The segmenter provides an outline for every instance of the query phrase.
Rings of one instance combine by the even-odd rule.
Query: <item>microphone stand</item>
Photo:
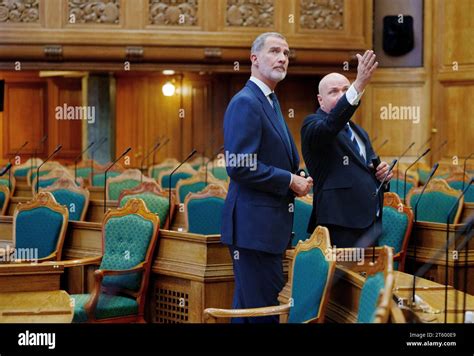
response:
[[[472,153],[464,160],[463,167],[462,185],[462,189],[464,189],[464,179],[466,172],[466,166],[467,162],[474,154],[474,152]]]
[[[224,149],[224,145],[223,145],[215,152],[211,158],[209,158],[205,165],[205,184],[207,187],[208,175],[208,166],[210,162],[214,160],[214,158],[218,156],[220,152]]]
[[[103,195],[104,209],[104,214],[106,211],[106,202],[107,184],[107,174],[110,169],[124,156],[131,150],[131,147],[129,147],[114,161],[113,161],[105,171],[104,178],[104,191]]]
[[[162,144],[161,143],[161,138],[160,141],[160,146],[154,153],[152,157],[152,165],[151,178],[155,179],[153,175],[153,171],[155,164],[156,153],[162,149],[170,140],[169,138],[165,138],[165,142],[164,140]]]
[[[140,169],[141,174],[140,179],[140,183],[142,183],[143,179],[143,166],[145,159],[146,161],[148,157],[157,150],[160,145],[161,144],[159,140],[158,140],[153,147],[143,159],[142,158],[141,165],[141,171]]]
[[[34,149],[32,159],[30,165],[30,171],[33,171],[33,162],[35,158],[36,160],[37,154],[37,149]],[[47,140],[48,136],[49,135],[44,135],[40,141],[40,146],[41,148],[46,140]]]
[[[184,161],[183,161],[170,173],[169,178],[169,185],[168,189],[169,197],[168,197],[169,202],[168,221],[168,228],[171,229],[171,210],[172,212],[171,205],[171,187],[172,175],[186,162],[198,151],[196,149],[192,149],[194,150],[186,157]]]
[[[399,168],[399,164],[401,160],[405,155],[415,144],[415,142],[412,142],[406,150],[399,156],[397,164],[397,174],[398,176]],[[398,177],[397,176],[396,179],[396,191],[398,195],[399,181]]]
[[[418,221],[417,219],[418,217],[418,206],[425,191],[430,181],[434,175],[439,166],[439,163],[436,163],[433,167],[427,180],[425,184],[422,189],[414,208],[414,222],[415,228]],[[415,302],[415,298],[416,276],[416,272],[413,276],[412,297],[412,305],[416,305]],[[416,241],[414,241],[414,264],[416,265],[417,250],[416,245],[417,247]]]
[[[75,159],[74,162],[74,169],[75,181],[77,185],[77,165],[78,161],[82,158],[83,154],[89,150],[94,144],[93,140],[87,147],[87,148],[82,151]]]
[[[376,149],[376,153],[377,152],[386,145],[389,141],[388,139],[385,139],[381,145]]]
[[[406,206],[406,179],[408,170],[412,167],[425,156],[429,153],[431,149],[429,148],[425,150],[423,154],[418,157],[412,164],[407,167],[404,173],[404,203]]]
[[[458,198],[449,211],[446,222],[447,226],[446,233],[446,247],[445,256],[446,260],[445,269],[445,323],[447,323],[447,310],[448,288],[448,269],[449,247],[449,232],[451,215],[458,206],[459,203],[461,199],[466,193],[471,185],[473,183],[474,179],[471,179],[466,188],[467,189],[463,189],[462,193],[460,194]]]
[[[40,178],[39,174],[40,168],[56,154],[62,149],[62,145],[58,145],[52,153],[48,156],[46,160],[37,167],[36,174],[36,183],[35,192],[37,195],[39,188],[39,178]]]
[[[14,154],[13,157],[15,158],[20,152],[29,142],[30,141],[26,141]],[[12,189],[11,187],[12,173],[9,169],[8,184],[8,186],[10,190]],[[11,164],[11,159],[9,161]]]
[[[96,147],[91,151],[90,160],[91,178],[90,185],[93,186],[94,166],[93,168],[94,160],[94,155],[97,150],[107,141],[107,137],[103,136],[98,142]]]

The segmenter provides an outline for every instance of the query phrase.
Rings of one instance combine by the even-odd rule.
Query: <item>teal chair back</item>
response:
[[[474,184],[471,184],[471,185],[467,191],[464,196],[464,202],[469,203],[474,203]],[[448,181],[449,186],[454,189],[459,190],[461,191],[467,187],[468,183],[469,182],[464,182],[464,187],[463,185],[463,181]]]
[[[136,187],[140,184],[140,180],[131,179],[127,179],[119,182],[116,182],[108,181],[107,186],[108,186],[107,197],[108,200],[118,200],[120,195],[122,191],[135,188]]]
[[[448,214],[451,208],[458,198],[460,192],[454,189],[450,188],[446,181],[439,179],[433,179],[433,180],[426,189],[418,204],[417,213],[417,221],[423,221],[439,223],[446,223]],[[419,199],[422,187],[411,190],[407,197],[408,204],[415,210],[415,206]],[[460,209],[462,208],[463,200],[462,198],[454,212],[450,217],[449,222],[451,224],[458,222],[460,215]]]
[[[7,211],[8,205],[10,198],[10,191],[7,186],[0,186],[0,215],[5,215],[6,211]]]
[[[105,173],[94,173],[91,180],[90,181],[92,182],[92,186],[99,187],[104,187],[105,175]],[[118,176],[122,173],[115,171],[109,171],[107,174],[107,179]]]
[[[60,260],[62,247],[66,231],[68,219],[68,209],[56,202],[52,194],[48,192],[39,192],[32,201],[25,203],[20,203],[17,207],[13,217],[14,239],[15,249],[35,249],[35,253],[39,260]]]
[[[292,247],[296,246],[298,242],[302,240],[306,240],[310,235],[307,231],[307,229],[312,210],[312,204],[311,199],[303,198],[295,198],[294,208],[294,212],[293,227],[294,236],[292,240]]]
[[[65,189],[59,189],[51,191],[51,192],[55,198],[58,203],[67,207],[69,212],[69,221],[82,221],[84,218],[86,207],[87,209],[86,203],[88,203],[88,197],[85,195],[71,190]]]
[[[180,172],[178,171],[173,174],[171,178],[171,188],[175,188],[178,181],[182,179],[186,179],[191,177],[193,175],[190,173],[184,172]],[[161,176],[161,184],[162,188],[166,189],[170,187],[170,181],[168,173]]]
[[[177,185],[177,191],[179,198],[179,202],[184,202],[186,197],[189,193],[196,193],[203,190],[206,186],[205,182],[200,181],[193,183],[189,184]]]
[[[290,278],[291,282],[291,292],[290,309],[288,319],[289,323],[324,322],[324,311],[328,298],[336,261],[326,258],[327,250],[331,245],[327,228],[317,227],[309,239],[304,241],[299,242],[295,250]]]
[[[360,297],[359,302],[359,306],[357,318],[357,323],[373,323],[375,320],[376,313],[381,293],[385,286],[384,272],[379,272],[375,274],[368,276],[363,286]]]
[[[162,166],[156,166],[151,169],[151,173],[150,175],[153,179],[157,179],[162,171],[165,171],[174,168],[174,165],[164,165]]]
[[[80,177],[85,179],[89,177],[92,171],[91,167],[78,167],[76,171],[77,175],[77,177]]]
[[[220,180],[227,180],[229,177],[227,173],[226,167],[215,166],[217,167],[213,167],[211,171],[215,178],[216,178]]]
[[[400,179],[392,179],[390,182],[390,192],[394,192],[395,193],[402,199],[404,199],[406,194],[414,187],[413,183],[409,181],[406,182],[406,188],[404,191],[404,180]]]
[[[192,233],[208,235],[216,234],[220,234],[221,228],[221,220],[224,203],[227,192],[225,188],[220,185],[214,184],[209,184],[204,190],[198,193],[190,193],[186,198],[184,203],[185,217],[185,223],[188,232]]]
[[[3,186],[8,187],[10,191],[12,191],[14,183],[13,180],[13,176],[11,181],[7,178],[0,178],[0,185]]]
[[[159,216],[160,221],[160,228],[164,228],[168,220],[169,208],[169,201],[168,197],[158,195],[154,193],[150,192],[142,192],[135,194],[128,194],[121,197],[119,202],[119,206],[122,207],[126,205],[126,203],[132,199],[142,199],[149,211]],[[173,199],[172,202],[173,205]]]

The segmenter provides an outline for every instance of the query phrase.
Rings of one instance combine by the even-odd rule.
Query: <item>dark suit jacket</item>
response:
[[[373,195],[377,188],[379,183],[373,171],[367,165],[375,155],[368,134],[359,126],[350,121],[350,126],[365,143],[367,162],[356,151],[347,135],[343,132],[343,128],[350,119],[357,108],[349,104],[344,94],[329,114],[319,109],[316,113],[305,118],[301,131],[303,156],[309,173],[314,178],[314,191],[313,208],[307,232],[312,232],[316,226],[330,224],[345,227],[363,229],[372,224],[376,218],[377,202]],[[380,207],[383,207],[383,190],[378,196]]]
[[[287,246],[291,237],[293,218],[293,211],[289,205],[294,203],[294,196],[289,187],[291,176],[290,172],[296,172],[299,165],[299,158],[296,146],[289,132],[291,148],[286,142],[284,133],[274,110],[260,88],[253,81],[248,81],[245,87],[233,97],[227,108],[224,119],[224,146],[226,155],[239,154],[256,154],[257,166],[252,168],[227,165],[227,171],[231,179],[228,193],[223,211],[221,241],[229,245],[276,254],[283,252]]]

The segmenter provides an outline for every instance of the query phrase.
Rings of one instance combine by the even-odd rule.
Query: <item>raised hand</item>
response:
[[[357,76],[355,81],[354,86],[358,93],[364,92],[365,88],[370,81],[373,74],[375,70],[378,66],[378,62],[375,61],[376,57],[375,53],[371,50],[367,50],[363,56],[356,54],[358,61]]]

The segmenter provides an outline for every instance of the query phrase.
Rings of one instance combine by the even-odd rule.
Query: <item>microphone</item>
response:
[[[212,157],[207,160],[205,167],[205,184],[207,187],[208,173],[208,166],[210,162],[214,160],[214,158],[218,156],[220,152],[224,149],[224,145],[222,145],[212,156]]]
[[[463,189],[463,190],[456,201],[452,206],[448,213],[446,222],[447,226],[446,233],[446,246],[445,257],[446,261],[445,270],[445,323],[447,323],[447,315],[448,281],[448,275],[449,241],[449,233],[450,221],[452,213],[453,213],[458,206],[459,202],[469,189],[474,180],[474,178],[472,178],[465,189]]]
[[[41,167],[55,155],[62,149],[62,145],[59,144],[51,154],[47,157],[45,161],[38,166],[36,172],[36,186],[35,190],[36,194],[38,193],[39,185],[39,177],[40,179],[39,172]]]
[[[387,140],[386,138],[382,143],[376,150],[377,152],[389,142],[388,138]]]
[[[439,153],[444,146],[448,143],[448,140],[446,140],[435,150],[437,151],[434,151],[433,155]]]
[[[417,152],[418,155],[424,147],[431,141],[432,137],[431,135],[425,142],[425,143],[422,144],[422,147],[421,145]]]
[[[94,168],[93,164],[94,160],[94,153],[108,140],[107,137],[103,136],[98,142],[96,146],[93,150],[91,150],[90,160],[91,178],[90,185],[93,185]]]
[[[29,142],[30,141],[25,141],[25,143],[14,153],[13,157],[16,157],[20,152]],[[8,186],[10,190],[11,188],[11,173],[10,171],[8,178]],[[8,161],[11,162],[11,159]]]
[[[141,162],[141,167],[140,165],[141,171],[140,169],[141,173],[140,182],[141,184],[143,180],[143,165],[146,159],[153,153],[157,150],[161,143],[159,139],[157,141],[150,151],[144,157]]]
[[[172,175],[186,162],[196,154],[197,150],[195,149],[193,149],[193,151],[170,173],[169,178],[169,185],[168,189],[169,197],[169,202],[168,221],[168,228],[171,229],[171,210],[172,212],[171,205],[171,187]]]
[[[48,138],[48,135],[46,135],[48,134],[44,135],[40,141],[40,146],[41,148]],[[33,152],[33,154],[32,158],[36,158],[37,156],[37,149],[35,148]],[[33,170],[33,159],[32,159],[30,167],[31,171]]]
[[[403,201],[404,199],[404,204],[406,204],[406,179],[408,170],[413,166],[420,160],[429,153],[431,149],[429,148],[428,148],[410,165],[407,167],[404,173],[404,196]]]
[[[463,181],[462,185],[462,189],[464,189],[464,179],[466,172],[466,164],[469,159],[474,155],[474,152],[472,152],[464,161],[463,168],[462,183]]]
[[[414,224],[416,227],[417,221],[417,214],[419,202],[420,202],[423,195],[430,181],[434,175],[439,166],[439,163],[436,163],[433,167],[424,186],[423,187],[418,199],[415,204],[414,209]],[[415,290],[416,276],[416,272],[413,277],[412,298],[412,303],[415,304]],[[414,241],[414,260],[416,264],[416,253],[417,255],[416,241]],[[412,236],[415,237],[416,235]]]
[[[77,183],[77,165],[78,161],[82,158],[83,154],[87,151],[93,146],[95,142],[93,141],[86,147],[88,148],[84,149],[76,158],[75,157],[74,164],[75,182]]]
[[[104,214],[106,211],[106,202],[107,182],[107,174],[110,169],[124,156],[131,150],[131,147],[128,147],[123,153],[108,166],[104,173],[104,190],[103,194],[104,210]]]
[[[378,137],[379,136],[375,136],[371,141],[372,145],[377,141]]]
[[[154,153],[152,157],[152,167],[154,167],[155,165],[155,163],[156,153],[162,149],[170,140],[170,139],[164,136],[160,140],[160,145],[156,151],[154,151]],[[151,177],[151,178],[155,178],[153,176],[153,168],[152,168]],[[161,143],[161,140],[164,138],[165,139],[164,142]]]
[[[374,193],[374,195],[372,196],[376,197],[379,193],[380,190],[385,183],[386,180],[388,176],[393,169],[396,164],[397,164],[398,160],[396,159],[394,159],[391,164],[390,163],[389,169],[386,174],[385,174],[383,179],[379,186]]]
[[[399,164],[401,160],[405,155],[415,144],[415,142],[412,142],[404,152],[398,157],[397,168],[397,174],[398,176],[399,168]],[[399,180],[397,176],[396,183],[396,191],[398,195]]]
[[[0,177],[1,176],[5,175],[8,171],[9,172],[12,167],[12,166],[11,162],[8,162],[7,164],[0,173]],[[9,188],[10,190],[10,187]]]

